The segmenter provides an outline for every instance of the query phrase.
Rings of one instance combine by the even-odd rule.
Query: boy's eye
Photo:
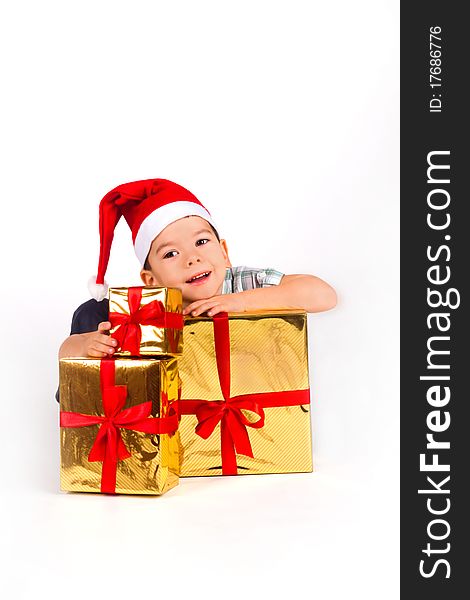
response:
[[[205,238],[204,238],[196,241],[196,246],[203,245],[209,242],[209,239]]]
[[[174,250],[167,252],[163,257],[164,259],[169,258],[170,258],[177,255],[177,251],[175,250]]]

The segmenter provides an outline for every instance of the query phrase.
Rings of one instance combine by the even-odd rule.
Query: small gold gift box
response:
[[[115,353],[115,357],[130,356],[143,356],[180,355],[182,351],[183,318],[182,313],[182,297],[181,290],[176,288],[151,287],[109,288],[109,320],[113,326],[109,334],[119,341],[119,346]]]

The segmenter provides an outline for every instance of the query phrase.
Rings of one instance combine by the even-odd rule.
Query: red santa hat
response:
[[[182,186],[165,179],[150,179],[120,185],[104,196],[100,203],[99,212],[100,252],[97,275],[91,278],[88,286],[92,297],[99,301],[106,296],[108,287],[104,279],[109,259],[115,228],[122,215],[131,229],[135,252],[142,266],[147,258],[152,242],[163,229],[174,221],[187,216],[200,216],[215,227],[210,214],[195,196]]]

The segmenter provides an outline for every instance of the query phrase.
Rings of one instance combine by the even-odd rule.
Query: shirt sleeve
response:
[[[284,274],[274,269],[270,268],[261,269],[256,273],[256,277],[258,285],[258,287],[270,287],[275,285],[279,285],[284,275]]]
[[[97,330],[98,324],[104,321],[107,321],[109,317],[109,300],[105,299],[99,302],[93,299],[92,299],[79,306],[73,314],[70,335],[86,333]],[[58,388],[55,397],[58,403],[60,401],[59,394],[59,390]]]
[[[279,284],[284,274],[272,268],[255,268],[243,266],[229,268],[227,272],[223,293],[238,293],[244,291],[258,288],[269,287]]]
[[[109,317],[109,300],[105,299],[99,302],[93,299],[91,299],[78,307],[73,315],[70,335],[77,334],[86,333],[97,330],[98,324],[104,321],[107,321]]]

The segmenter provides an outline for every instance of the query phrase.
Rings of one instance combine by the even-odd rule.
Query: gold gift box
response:
[[[140,494],[161,495],[178,484],[179,458],[179,434],[151,434],[120,428],[122,439],[131,456],[118,462],[115,492],[123,494]],[[171,405],[178,399],[178,367],[176,357],[156,360],[122,359],[115,361],[115,385],[127,385],[127,395],[124,410],[150,400],[152,404],[150,417],[167,417],[176,409]],[[96,438],[100,425],[90,425],[82,427],[61,427],[60,435],[61,455],[60,482],[62,491],[87,492],[100,492],[102,476],[103,462],[88,462],[88,456]],[[74,358],[60,359],[60,410],[89,415],[104,415],[100,385],[100,360]]]
[[[305,312],[289,310],[265,312],[261,314],[245,313],[229,315],[230,346],[231,397],[256,393],[309,390],[307,334],[307,318]],[[185,318],[185,346],[183,355],[179,360],[179,369],[182,382],[182,415],[179,429],[182,448],[180,452],[181,476],[206,476],[222,474],[221,447],[221,425],[220,422],[207,440],[194,433],[199,419],[193,414],[184,414],[184,401],[190,399],[213,401],[223,400],[216,363],[212,318]],[[307,404],[264,408],[265,424],[260,429],[247,428],[254,458],[237,453],[236,459],[238,474],[284,473],[291,472],[312,472],[311,424],[309,398],[307,392]],[[255,420],[249,411],[241,411],[248,419]]]
[[[129,289],[141,289],[140,308],[144,307],[154,301],[161,302],[166,313],[170,313],[170,319],[175,314],[182,318],[182,294],[179,288],[149,287],[132,288],[122,287],[109,289],[109,308],[110,318],[112,322],[111,313],[119,313],[126,316],[130,315],[129,300]],[[183,329],[150,325],[139,325],[141,335],[140,346],[138,352],[133,352],[123,349],[117,349],[113,356],[119,357],[126,356],[152,356],[171,355],[176,356],[181,354],[183,349]],[[112,336],[123,325],[117,325],[110,330],[110,335]]]

